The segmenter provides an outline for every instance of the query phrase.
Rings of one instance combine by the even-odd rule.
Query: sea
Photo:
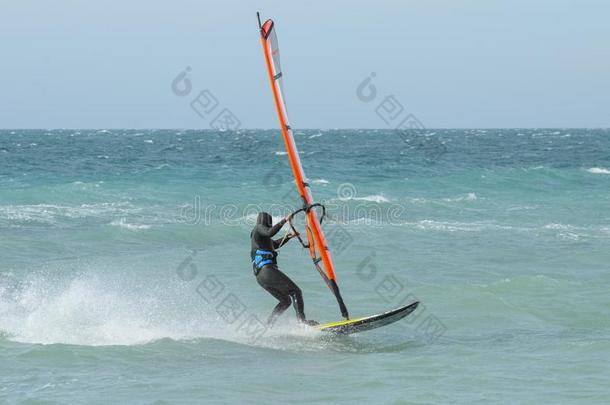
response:
[[[610,129],[537,129],[458,129],[420,130],[356,129],[295,131],[295,140],[314,200],[327,207],[323,223],[341,293],[353,318],[378,314],[419,300],[419,310],[392,325],[350,336],[333,336],[296,323],[292,307],[271,328],[264,322],[277,301],[257,284],[252,272],[249,235],[259,211],[269,211],[277,220],[302,207],[278,130],[0,130],[0,403],[34,404],[339,403],[408,404],[610,404]],[[303,291],[307,317],[323,323],[342,319],[335,299],[313,266],[308,250],[293,240],[279,251],[279,266]],[[294,227],[303,233],[303,218],[297,214]]]

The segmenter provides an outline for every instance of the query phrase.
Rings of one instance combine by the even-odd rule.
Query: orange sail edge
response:
[[[270,19],[261,24],[259,14],[257,13],[262,45],[268,74],[272,90],[273,98],[281,128],[282,136],[287,153],[291,169],[294,176],[298,191],[302,199],[306,214],[308,229],[307,236],[311,247],[310,252],[315,266],[337,299],[343,317],[349,320],[349,315],[340,293],[337,283],[330,251],[320,223],[314,211],[310,209],[313,203],[313,199],[307,183],[290,126],[289,126],[281,84],[282,73],[279,64],[279,49],[274,29],[274,22]],[[321,260],[323,267],[323,271],[318,264]],[[316,250],[321,257],[316,257]]]

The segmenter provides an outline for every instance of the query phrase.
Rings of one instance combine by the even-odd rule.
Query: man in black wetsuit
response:
[[[279,301],[268,319],[268,324],[273,324],[278,316],[281,315],[293,302],[298,320],[309,325],[317,325],[316,321],[306,320],[304,312],[304,304],[301,290],[290,278],[280,271],[277,265],[277,250],[295,236],[291,234],[282,239],[273,240],[272,237],[276,235],[287,221],[289,217],[283,219],[272,227],[272,217],[269,213],[261,212],[257,218],[257,223],[251,233],[251,256],[254,273],[259,284]]]

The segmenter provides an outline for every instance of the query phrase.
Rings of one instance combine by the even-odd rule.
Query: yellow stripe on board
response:
[[[353,319],[335,322],[323,324],[324,325],[318,325],[317,328],[320,329],[324,329],[330,327],[345,325],[357,322],[366,318],[356,318],[358,319]]]

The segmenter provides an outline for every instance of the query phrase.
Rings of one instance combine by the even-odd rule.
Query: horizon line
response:
[[[415,128],[397,129],[399,128],[386,128],[364,127],[358,128],[354,127],[350,128],[293,128],[293,132],[302,131],[310,131],[314,130],[321,131],[358,130],[389,131],[416,131],[451,130],[536,130],[543,129],[566,130],[608,130],[610,127],[551,127],[540,126],[536,127],[437,127]],[[105,130],[109,131],[114,130],[153,130],[158,131],[162,130],[169,131],[206,131],[225,132],[254,131],[259,130],[264,131],[281,129],[276,127],[270,128],[242,128],[227,130],[223,130],[211,128],[173,128],[169,127],[165,128],[161,127],[157,128],[147,127],[60,127],[51,128],[35,127],[24,128],[0,128],[0,131],[22,131],[43,130],[47,131],[66,130],[94,130],[98,131]]]

